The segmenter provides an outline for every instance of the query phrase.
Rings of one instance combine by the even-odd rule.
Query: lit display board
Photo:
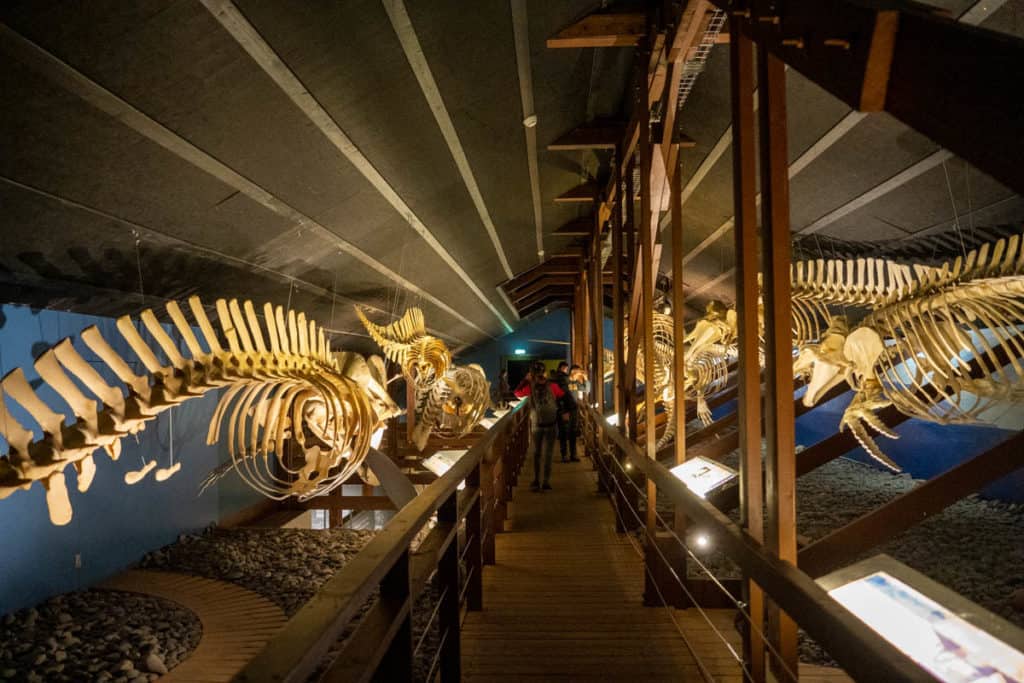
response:
[[[817,580],[833,598],[908,657],[938,679],[946,683],[1024,683],[1024,631],[888,556],[879,555]]]
[[[421,465],[439,477],[444,475],[460,458],[466,454],[467,450],[443,450],[435,453],[422,461]],[[466,486],[464,481],[457,487],[461,490]]]
[[[679,479],[692,491],[701,497],[705,497],[710,492],[724,485],[738,476],[736,471],[722,464],[698,455],[672,468],[670,472]]]

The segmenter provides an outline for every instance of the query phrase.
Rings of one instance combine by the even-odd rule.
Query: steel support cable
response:
[[[765,634],[751,619],[742,602],[736,599],[724,586],[705,564],[690,549],[683,540],[679,538],[675,531],[659,513],[655,507],[655,517],[660,522],[688,556],[694,560],[700,570],[704,572],[743,616],[752,630],[762,640],[769,651],[778,661],[784,670],[794,681],[798,680],[797,675],[786,667],[780,653],[770,642]],[[655,548],[674,576],[700,613],[720,638],[724,639],[723,635],[713,624],[708,616],[692,597],[658,546],[654,544]],[[646,494],[632,479],[616,458],[612,457],[619,469],[637,492],[646,502]],[[621,495],[625,495],[616,478],[613,477]]]

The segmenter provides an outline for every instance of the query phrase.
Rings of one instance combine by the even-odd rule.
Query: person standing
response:
[[[556,435],[556,425],[559,418],[559,404],[565,394],[555,382],[548,382],[545,365],[539,361],[532,364],[530,373],[520,384],[514,392],[517,397],[522,398],[529,397],[531,411],[530,418],[535,451],[534,456],[534,479],[531,485],[532,491],[551,490],[550,479],[554,442]],[[543,460],[543,484],[541,484],[541,470]]]
[[[566,361],[561,361],[554,377],[555,382],[565,395],[563,399],[558,422],[558,432],[561,458],[562,462],[579,462],[577,455],[577,448],[578,406],[575,398],[570,390],[569,365]]]

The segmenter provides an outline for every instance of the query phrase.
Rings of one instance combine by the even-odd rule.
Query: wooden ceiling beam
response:
[[[555,203],[592,203],[598,195],[600,191],[599,185],[594,181],[589,181],[574,187],[555,198]]]
[[[547,48],[632,47],[638,45],[646,32],[646,15],[642,12],[618,13],[607,12],[590,14],[560,31],[546,41]]]
[[[513,301],[517,303],[541,291],[550,286],[570,286],[575,284],[577,280],[571,276],[544,276],[534,281],[530,285],[517,290],[512,298]]]
[[[550,257],[542,263],[524,271],[501,285],[502,289],[509,294],[533,281],[537,278],[547,274],[576,274],[582,267],[581,256],[571,254],[557,254]]]
[[[548,145],[547,149],[551,151],[566,151],[602,149],[610,150],[615,148],[621,140],[626,126],[625,122],[601,121],[590,121],[564,134]]]
[[[586,216],[571,220],[555,230],[552,234],[558,236],[590,236],[593,232],[593,228],[595,220],[593,216]]]
[[[572,301],[575,293],[575,286],[570,284],[561,286],[549,286],[540,290],[528,297],[524,297],[521,301],[517,301],[517,309],[524,310],[539,302],[557,299],[560,300]],[[611,291],[611,283],[603,287],[607,293]]]

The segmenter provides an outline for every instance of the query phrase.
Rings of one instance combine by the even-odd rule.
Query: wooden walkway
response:
[[[702,681],[696,662],[683,643],[667,609],[642,607],[643,571],[642,561],[625,536],[614,533],[614,513],[607,499],[596,493],[595,478],[588,461],[553,465],[552,491],[536,494],[523,487],[517,490],[513,519],[496,540],[497,565],[484,568],[484,611],[467,613],[462,634],[463,676],[466,681],[560,680]],[[731,683],[744,680],[738,664],[695,609],[674,612],[715,680]],[[801,680],[837,682],[848,679],[840,671],[801,666]],[[740,639],[732,627],[732,610],[712,610],[712,620],[735,644]],[[531,481],[531,462],[519,479],[521,483]]]
[[[189,657],[160,679],[169,683],[218,683],[230,681],[285,623],[285,617],[281,609],[269,601],[250,591],[229,583],[176,573],[144,570],[129,570],[108,580],[96,587],[152,595],[178,603],[195,613],[202,623],[203,632],[199,644]]]

